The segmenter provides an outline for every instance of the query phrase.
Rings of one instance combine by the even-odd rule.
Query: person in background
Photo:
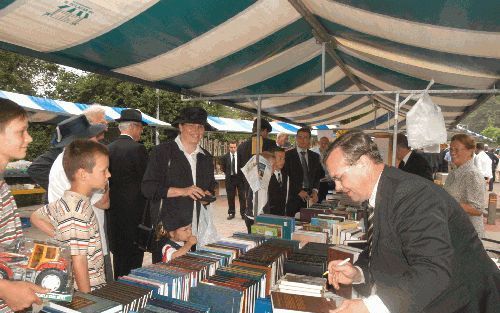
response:
[[[438,172],[447,173],[448,173],[448,160],[446,157],[447,154],[449,154],[449,148],[447,144],[443,144],[441,145],[440,158]]]
[[[274,152],[274,157],[273,174],[271,177],[268,188],[268,202],[267,209],[268,213],[282,216],[286,216],[286,202],[288,191],[289,184],[288,179],[287,173],[283,170],[285,162],[285,150],[281,148],[277,148]]]
[[[160,244],[162,248],[162,262],[167,262],[184,255],[193,249],[197,242],[197,237],[192,234],[192,228],[191,221],[187,219],[181,218],[183,219],[168,220],[164,227],[166,232],[166,236],[160,240]]]
[[[191,220],[194,235],[198,235],[198,220],[201,211],[206,209],[200,199],[207,195],[213,195],[216,184],[214,176],[214,167],[213,158],[207,150],[201,148],[200,144],[206,129],[210,131],[211,127],[207,121],[207,113],[202,107],[186,107],[180,111],[179,115],[171,125],[179,129],[180,133],[174,140],[166,142],[154,147],[150,154],[147,167],[143,179],[141,187],[143,195],[150,201],[162,201],[161,220],[164,226],[176,219],[184,219]],[[153,264],[162,261],[161,245],[153,253]],[[158,212],[151,212],[152,217],[157,216]],[[152,225],[157,225],[155,220]]]
[[[46,222],[50,223],[53,228],[50,236],[59,241],[69,245],[72,258],[72,265],[76,286],[79,291],[87,293],[103,286],[106,282],[100,232],[99,227],[90,199],[96,190],[103,189],[107,186],[110,175],[108,170],[109,164],[108,150],[105,146],[95,141],[78,139],[68,145],[63,153],[63,168],[70,182],[70,189],[65,191],[61,198],[38,209],[31,216],[31,221],[35,226],[45,228]]]
[[[52,144],[48,151],[37,157],[28,168],[27,172],[32,179],[39,185],[47,191],[49,188],[49,176],[52,165],[56,159],[63,151],[63,146],[60,145],[60,135],[56,132]],[[102,134],[98,134],[97,140],[101,141],[104,137],[104,133],[107,129],[107,122],[105,116],[105,110],[103,106],[97,104],[93,104],[86,109],[82,113],[91,125],[101,124],[105,126]],[[46,196],[45,200],[46,204],[49,200]],[[66,120],[59,124],[67,123]]]
[[[281,148],[286,150],[290,148],[291,148],[291,146],[289,142],[289,138],[288,134],[281,132],[280,134],[279,132],[276,138],[276,145]]]
[[[481,239],[484,235],[484,224],[482,214],[482,210],[484,206],[485,197],[484,178],[474,163],[473,157],[476,144],[473,137],[463,134],[457,134],[452,137],[450,145],[450,151],[452,162],[456,168],[450,172],[445,182],[444,187],[448,192],[460,205],[467,214],[477,233]]]
[[[319,154],[312,152],[309,148],[311,137],[311,130],[308,128],[302,128],[297,131],[296,142],[297,140],[297,147],[286,152],[285,165],[285,171],[288,175],[289,179],[289,190],[287,202],[287,215],[293,217],[302,208],[308,207],[306,201],[310,200],[315,204],[318,200],[318,195],[319,181],[325,175],[321,166]]]
[[[23,237],[20,218],[14,197],[12,195],[9,187],[5,181],[3,174],[7,165],[11,161],[25,158],[28,145],[33,141],[28,132],[28,116],[25,110],[20,106],[11,100],[0,98],[0,108],[1,112],[0,117],[0,147],[0,246],[4,248],[15,240]],[[13,281],[6,279],[0,279],[0,311],[5,312],[10,312],[22,310],[30,307],[34,304],[42,304],[42,300],[37,295],[37,293],[45,293],[49,291],[41,287],[30,282],[22,281]]]
[[[409,147],[407,137],[403,134],[397,134],[397,140],[396,157],[400,162],[398,168],[409,173],[415,174],[427,179],[433,181],[433,175],[432,170],[429,164],[425,158],[420,154]]]
[[[323,178],[320,179],[320,182],[318,194],[318,202],[320,203],[325,200],[329,190],[334,190],[334,182],[332,182],[328,174],[324,161],[328,147],[330,143],[329,139],[324,136],[319,139],[319,152],[321,165],[325,174]]]
[[[238,156],[237,149],[237,145],[236,141],[231,141],[229,144],[229,152],[222,157],[221,164],[222,171],[225,173],[225,184],[227,193],[228,209],[228,215],[227,219],[230,220],[234,218],[235,214],[235,202],[236,192],[237,190],[240,206],[240,214],[241,218],[244,218],[244,213],[246,209],[246,205],[244,183],[244,178],[241,172],[241,163]]]
[[[458,203],[442,188],[428,180],[385,165],[377,147],[369,135],[358,131],[352,131],[338,137],[329,149],[326,164],[331,177],[336,181],[336,188],[343,191],[354,201],[363,202],[368,200],[368,213],[367,246],[353,265],[339,260],[331,261],[328,266],[328,280],[337,290],[340,284],[352,284],[366,299],[346,299],[333,313],[365,312],[390,313],[453,313],[476,312],[489,313],[500,312],[500,270],[487,254],[468,217]]]
[[[247,163],[257,151],[257,142],[256,138],[257,132],[257,119],[253,120],[252,136],[238,146],[237,150],[240,161],[241,167],[244,167]],[[272,152],[276,149],[277,143],[273,140],[268,138],[268,137],[272,130],[272,126],[266,119],[261,119],[260,136],[261,136],[260,145],[260,152]],[[244,180],[244,185],[246,204],[246,212],[250,212],[252,218],[248,219],[246,213],[244,219],[248,229],[250,229],[248,225],[253,224],[253,193],[247,180],[243,176]]]
[[[144,254],[134,243],[136,238],[137,227],[141,222],[146,201],[141,191],[142,180],[146,169],[148,158],[147,151],[143,144],[139,143],[145,124],[142,120],[142,113],[135,109],[126,109],[121,111],[121,117],[117,119],[120,136],[108,146],[109,152],[111,177],[110,182],[110,207],[106,212],[106,223],[110,249],[113,254],[114,279],[129,274],[131,270],[142,266]]]
[[[496,170],[499,163],[499,158],[495,155],[494,150],[495,149],[488,149],[487,145],[485,145],[485,152],[490,158],[492,162],[492,177],[489,181],[488,191],[493,191],[493,186],[495,181],[496,175]]]
[[[491,180],[492,176],[491,170],[492,168],[492,161],[489,156],[485,153],[484,144],[482,143],[476,143],[476,145],[474,161],[475,166],[478,168],[484,179],[487,185],[489,186],[489,181]]]

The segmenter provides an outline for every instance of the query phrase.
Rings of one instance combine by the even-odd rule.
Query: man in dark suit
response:
[[[495,175],[496,169],[499,163],[499,158],[494,154],[494,150],[492,149],[488,149],[488,147],[489,146],[485,145],[485,152],[490,158],[492,162],[492,177],[489,182],[488,191],[493,191],[493,187],[495,180]]]
[[[110,207],[106,212],[106,217],[110,248],[113,254],[114,278],[129,274],[131,270],[142,266],[144,253],[134,244],[137,227],[141,222],[146,201],[141,192],[141,185],[148,159],[146,148],[139,142],[143,129],[142,115],[140,111],[133,109],[126,109],[121,112],[121,117],[117,120],[121,134],[115,141],[108,145],[110,162],[109,170],[111,174],[110,183]]]
[[[285,162],[285,150],[282,148],[277,148],[274,153],[274,157],[273,174],[270,179],[268,189],[268,202],[264,212],[276,215],[286,216],[286,204],[288,188],[289,185],[288,180],[288,176],[284,170],[283,170]]]
[[[255,119],[253,123],[252,132],[252,136],[248,139],[239,145],[237,150],[241,167],[245,166],[246,164],[252,157],[256,153],[257,149],[256,137],[257,133],[257,119]],[[260,136],[261,134],[260,143],[261,148],[259,152],[267,151],[272,152],[277,148],[276,142],[268,137],[272,130],[271,124],[266,119],[261,119]],[[244,182],[246,205],[246,210],[244,218],[247,229],[250,233],[250,228],[254,221],[253,212],[253,196],[249,196],[252,191],[245,177],[243,176]]]
[[[228,206],[228,220],[233,219],[235,215],[235,202],[236,190],[238,191],[238,195],[240,206],[240,214],[242,218],[246,209],[246,205],[244,187],[244,179],[240,169],[241,169],[241,163],[239,160],[237,152],[237,145],[236,141],[231,141],[229,144],[229,152],[222,157],[221,167],[225,174],[225,182],[227,194]]]
[[[296,149],[291,149],[286,152],[285,161],[285,171],[289,177],[289,190],[287,204],[287,216],[294,216],[302,208],[307,206],[306,200],[310,199],[312,203],[318,202],[318,192],[320,180],[324,176],[324,172],[322,168],[318,154],[309,149],[311,136],[311,132],[309,128],[302,128],[297,131],[296,141],[297,145]]]
[[[398,168],[404,171],[418,175],[429,180],[433,181],[433,173],[428,161],[422,155],[417,152],[412,150],[408,145],[408,141],[405,135],[401,133],[397,135],[397,142],[396,157],[400,162]]]
[[[368,245],[355,264],[338,265],[342,260],[331,261],[329,265],[329,281],[337,289],[340,284],[357,284],[367,298],[346,300],[333,312],[401,312],[410,313],[425,312],[500,312],[500,272],[486,253],[467,215],[458,203],[442,188],[427,180],[384,165],[377,146],[367,134],[357,131],[344,134],[331,145],[327,154],[326,165],[331,176],[336,182],[336,189],[344,192],[354,201],[368,201],[370,207],[367,212],[368,227],[366,232]]]

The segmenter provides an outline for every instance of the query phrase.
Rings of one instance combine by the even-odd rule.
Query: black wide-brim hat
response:
[[[179,113],[178,117],[176,119],[171,125],[179,129],[178,125],[184,123],[199,124],[204,126],[206,131],[211,131],[213,129],[207,120],[208,116],[207,112],[201,107],[187,107],[182,109]]]
[[[120,118],[114,120],[119,123],[122,122],[128,122],[126,121],[142,123],[143,126],[148,125],[142,119],[142,114],[139,110],[135,109],[125,109],[121,111],[121,114]]]
[[[52,142],[53,146],[59,148],[64,147],[72,142],[77,139],[82,139],[94,137],[103,132],[108,128],[105,124],[90,124],[84,114],[76,116],[67,119],[57,125],[55,137]]]
[[[166,231],[174,231],[177,229],[190,225],[192,222],[192,206],[190,209],[186,208],[187,209],[176,209],[166,210],[163,222],[163,226]]]

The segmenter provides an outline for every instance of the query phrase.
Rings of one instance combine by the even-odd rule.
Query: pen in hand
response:
[[[350,260],[350,258],[347,258],[343,260],[343,261],[336,265],[337,266],[342,266],[347,264]],[[325,271],[327,272],[323,273],[323,276],[327,275],[329,272],[330,271]]]

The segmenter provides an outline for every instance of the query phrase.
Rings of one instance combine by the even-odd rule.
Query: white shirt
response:
[[[372,290],[372,294],[368,297],[362,300],[370,313],[391,313],[379,297],[375,294],[376,290],[376,285]],[[375,185],[373,189],[370,197],[368,201],[371,206],[375,208],[376,200],[376,196],[381,175],[380,174]],[[364,283],[365,281],[363,272],[360,268],[356,266],[360,272],[362,277],[361,281],[356,283]]]
[[[180,136],[176,136],[175,141],[179,148],[184,154],[190,165],[192,176],[193,184],[196,185],[196,177],[197,157],[198,153],[206,154],[203,151],[198,143],[197,147],[191,154],[187,153],[185,148],[182,143],[180,139]],[[194,201],[193,204],[193,210],[192,231],[195,236],[198,228],[197,225],[197,218],[196,201]]]
[[[492,178],[492,161],[490,157],[484,152],[486,151],[482,151],[474,156],[474,163],[476,167],[477,167],[483,176],[483,177]]]
[[[412,150],[410,150],[405,156],[402,160],[404,163],[406,165],[410,156],[411,156]]]
[[[49,176],[48,197],[49,204],[50,203],[54,202],[63,197],[65,191],[70,189],[71,185],[65,173],[62,162],[63,158],[64,152],[63,152],[58,155],[51,168]],[[95,192],[90,199],[94,213],[96,216],[98,222],[99,230],[102,239],[101,242],[102,247],[103,255],[108,255],[108,250],[106,233],[104,229],[104,215],[105,213],[103,209],[97,208],[93,205],[103,198],[103,193]]]

